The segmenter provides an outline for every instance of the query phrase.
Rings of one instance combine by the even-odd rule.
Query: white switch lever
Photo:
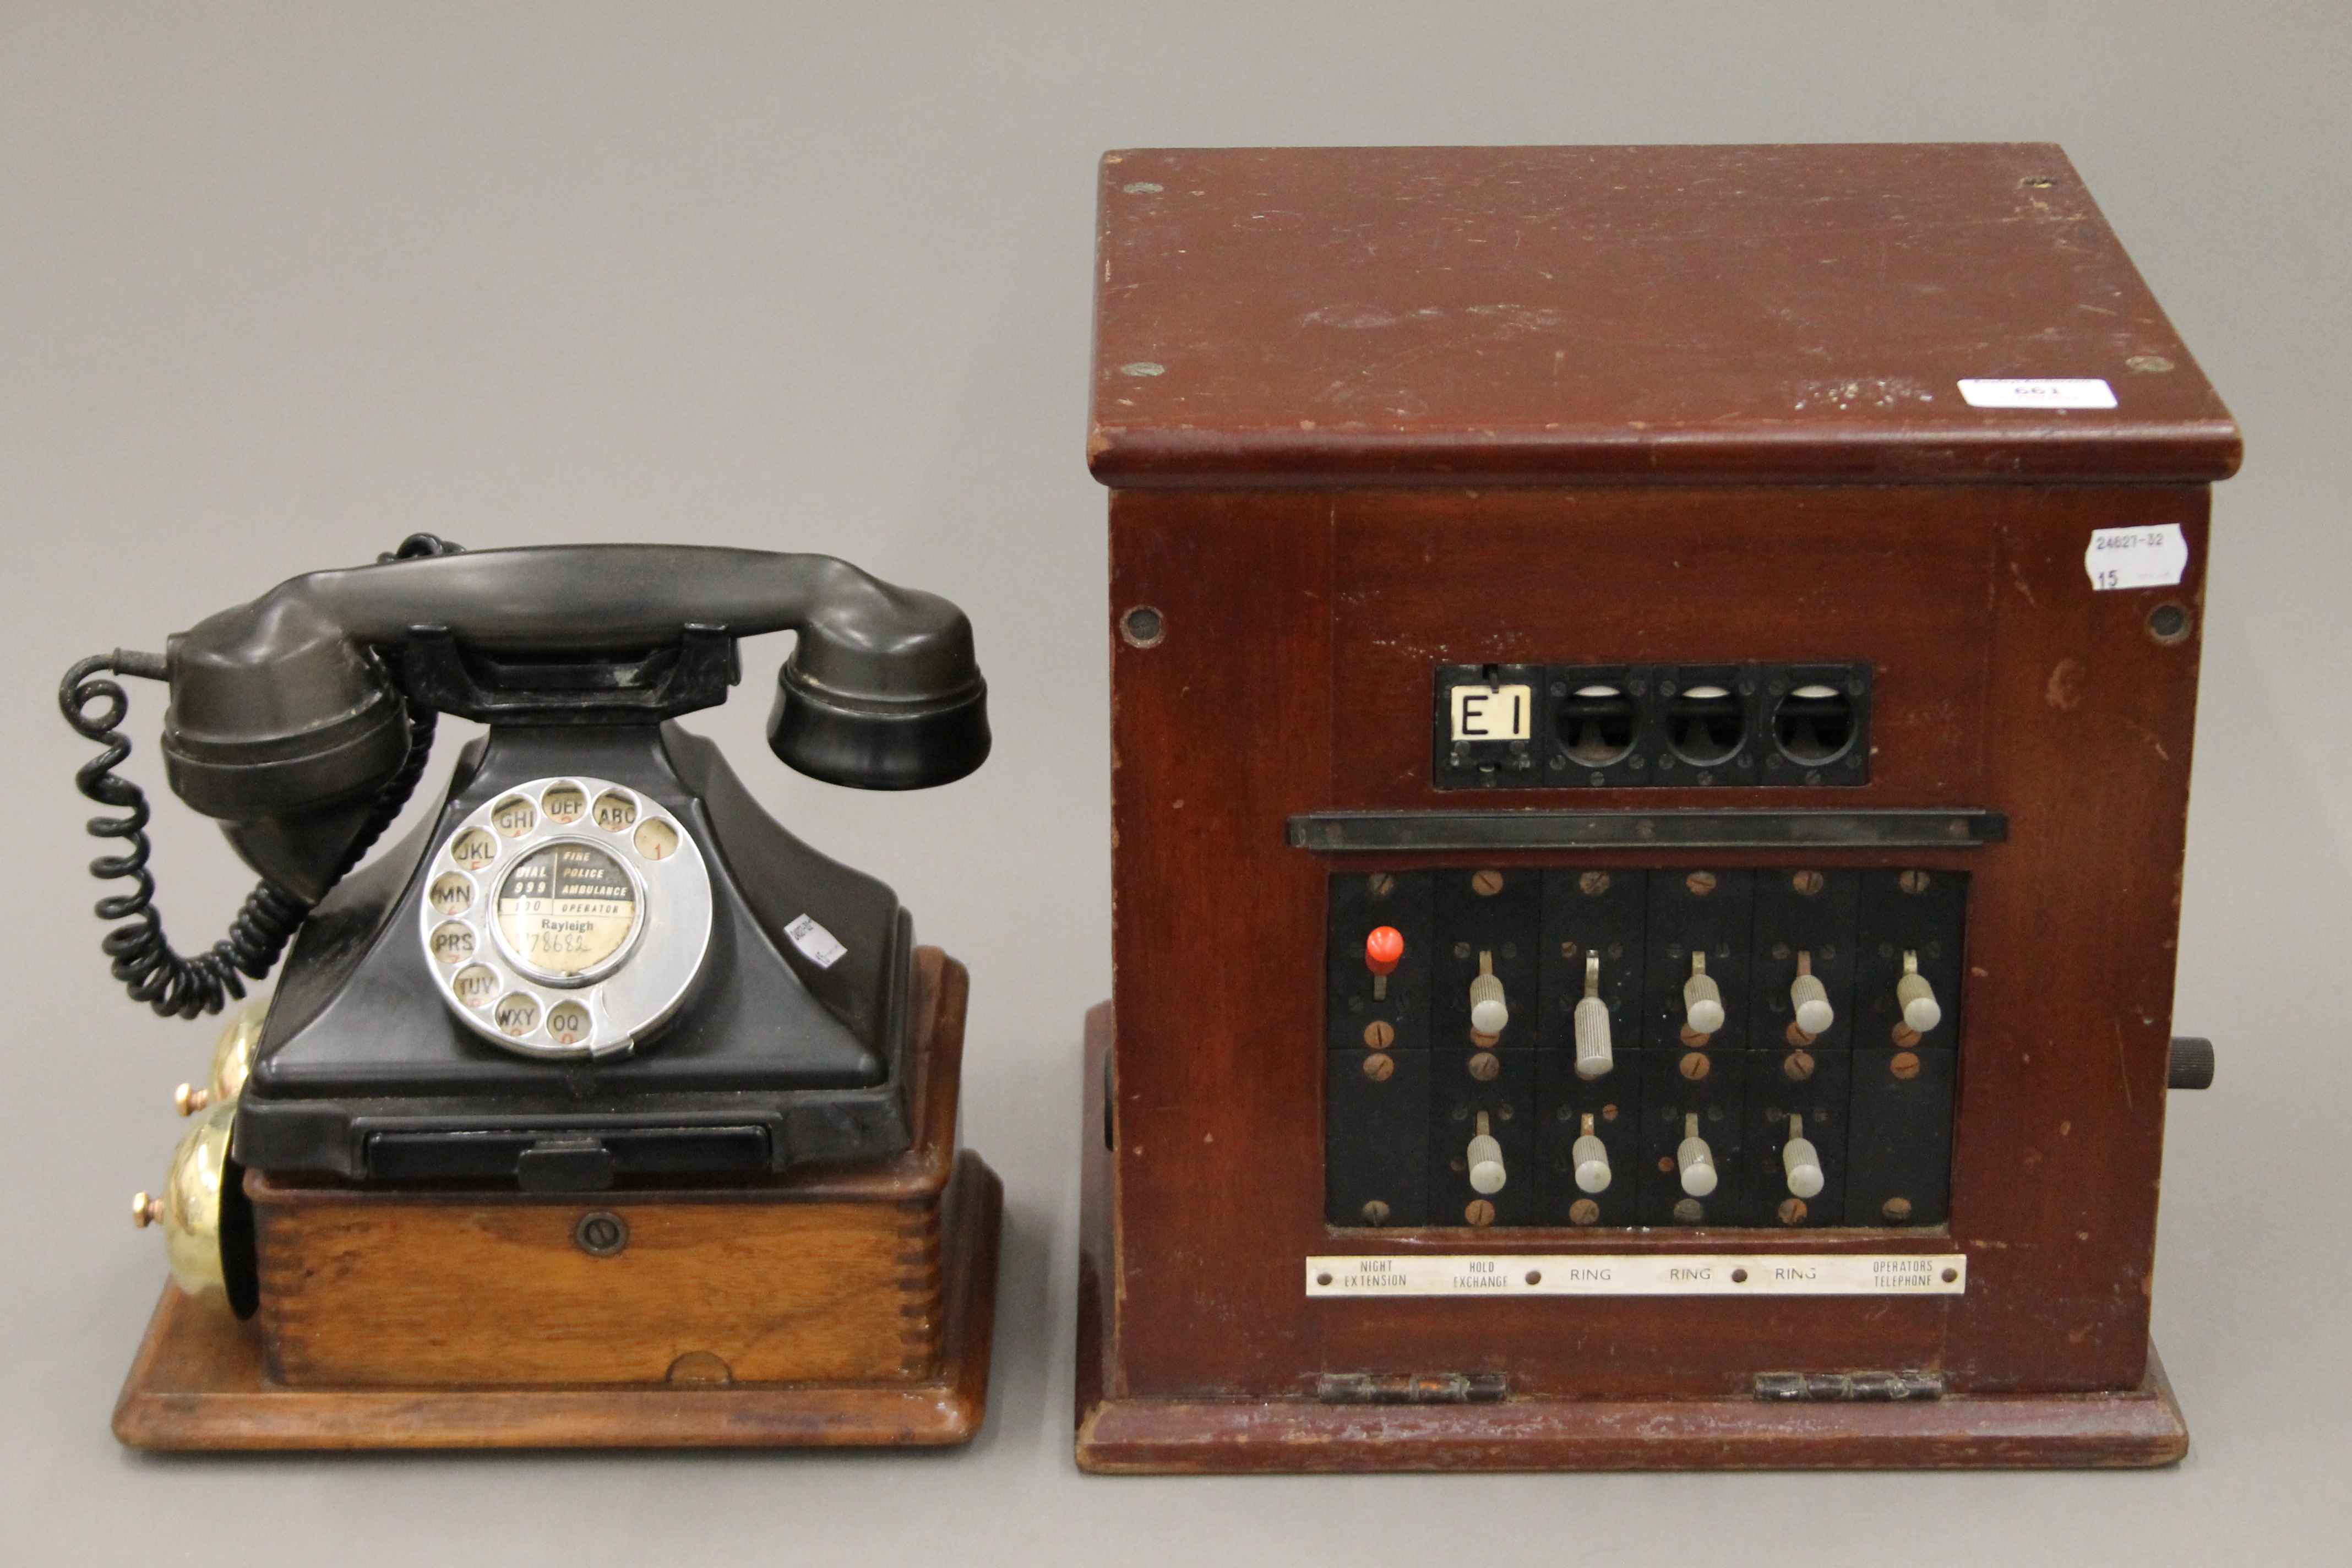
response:
[[[1509,1015],[1505,1000],[1502,982],[1492,973],[1492,952],[1481,952],[1479,955],[1480,972],[1470,983],[1470,1022],[1474,1034],[1492,1037],[1499,1036],[1507,1025]]]
[[[1784,1146],[1782,1159],[1789,1191],[1797,1198],[1811,1199],[1823,1189],[1824,1178],[1815,1146],[1802,1136],[1802,1119],[1793,1113],[1790,1120],[1790,1136]]]
[[[1790,989],[1797,1027],[1805,1034],[1817,1037],[1828,1031],[1834,1022],[1834,1015],[1823,984],[1812,974],[1811,951],[1801,951],[1797,957],[1798,973]]]
[[[1606,1190],[1611,1184],[1612,1174],[1605,1146],[1594,1132],[1594,1117],[1588,1112],[1582,1117],[1581,1134],[1572,1146],[1571,1156],[1576,1184],[1584,1193],[1596,1194]]]
[[[1477,1134],[1470,1141],[1466,1152],[1469,1181],[1474,1189],[1482,1194],[1492,1194],[1505,1187],[1507,1177],[1500,1145],[1488,1132],[1488,1114],[1482,1111],[1477,1114]]]
[[[1593,1079],[1607,1075],[1614,1065],[1608,1007],[1599,995],[1600,954],[1588,952],[1583,998],[1574,1009],[1575,1070],[1581,1079]]]
[[[1694,951],[1692,954],[1692,973],[1683,988],[1687,1026],[1693,1035],[1710,1036],[1722,1028],[1726,1016],[1718,984],[1706,973],[1706,957],[1703,952]]]
[[[1691,1197],[1708,1196],[1717,1185],[1717,1175],[1711,1150],[1698,1131],[1698,1116],[1693,1112],[1685,1117],[1685,1136],[1678,1147],[1676,1160],[1682,1189]]]
[[[1917,955],[1916,951],[1906,951],[1904,955],[1904,973],[1896,984],[1896,999],[1902,1010],[1905,1025],[1915,1033],[1923,1035],[1935,1028],[1941,1021],[1941,1009],[1929,981],[1917,972]]]

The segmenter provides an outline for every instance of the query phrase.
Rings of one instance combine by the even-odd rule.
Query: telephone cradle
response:
[[[132,848],[91,868],[138,889],[100,903],[116,977],[160,1015],[230,1011],[207,1082],[178,1095],[194,1117],[161,1195],[134,1200],[134,1219],[163,1226],[173,1270],[116,1407],[117,1436],[152,1448],[946,1445],[970,1440],[985,1418],[1002,1188],[957,1137],[967,973],[936,948],[919,947],[892,890],[806,846],[766,815],[712,745],[674,720],[726,700],[743,635],[794,629],[770,721],[771,748],[798,771],[854,788],[924,789],[969,774],[989,751],[984,689],[961,611],[826,558],[677,546],[573,546],[469,552],[421,534],[373,566],[301,577],[173,638],[163,657],[117,652],[78,664],[60,694],[68,721],[108,748],[80,773],[84,793],[131,814],[90,824]],[[163,749],[173,790],[223,826],[262,879],[224,942],[191,958],[172,952],[150,900],[142,798],[119,775],[125,695],[110,673],[170,682]],[[415,786],[441,712],[488,726],[457,758],[447,795],[403,842],[358,865]],[[236,1005],[285,951],[271,995]]]

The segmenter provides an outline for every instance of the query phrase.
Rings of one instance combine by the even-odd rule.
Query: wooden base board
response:
[[[1769,1404],[1748,1400],[1512,1400],[1492,1405],[1366,1406],[1278,1402],[1108,1399],[1080,1413],[1076,1452],[1081,1469],[1100,1473],[1522,1470],[2140,1468],[2177,1463],[2187,1452],[2189,1432],[2152,1347],[2146,1381],[2128,1394],[1962,1396],[1916,1404]]]
[[[258,1331],[198,1304],[168,1283],[116,1405],[112,1430],[129,1447],[162,1450],[707,1447],[952,1446],[971,1440],[985,1419],[1002,1206],[1002,1183],[977,1155],[966,1150],[957,1160],[945,1247],[946,1313],[939,1373],[932,1381],[778,1384],[617,1385],[535,1389],[292,1389],[268,1381]]]

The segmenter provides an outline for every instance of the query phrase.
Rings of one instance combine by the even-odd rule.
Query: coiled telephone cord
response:
[[[128,840],[128,853],[93,858],[89,874],[102,880],[130,879],[133,889],[100,899],[93,908],[100,920],[118,923],[100,941],[113,974],[133,1001],[149,1005],[158,1016],[189,1018],[219,1012],[226,1000],[246,996],[243,978],[266,978],[309,912],[310,903],[265,876],[248,894],[224,939],[192,957],[172,949],[153,904],[154,879],[147,866],[152,849],[145,829],[152,815],[141,785],[114,773],[133,749],[119,728],[128,711],[127,694],[106,672],[159,680],[168,678],[162,657],[120,650],[79,660],[65,675],[58,692],[62,714],[76,732],[104,748],[76,772],[76,784],[86,797],[128,815],[89,818],[86,830],[96,838]],[[352,869],[404,809],[428,760],[437,720],[436,712],[404,697],[409,742],[402,765],[382,789],[362,827],[330,880],[330,888]],[[378,559],[384,562],[460,552],[462,546],[420,532]]]

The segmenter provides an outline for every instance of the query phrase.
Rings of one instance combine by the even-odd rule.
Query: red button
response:
[[[1395,970],[1404,952],[1404,941],[1401,932],[1392,927],[1383,926],[1371,931],[1366,941],[1366,962],[1369,970],[1375,974],[1385,975]]]

